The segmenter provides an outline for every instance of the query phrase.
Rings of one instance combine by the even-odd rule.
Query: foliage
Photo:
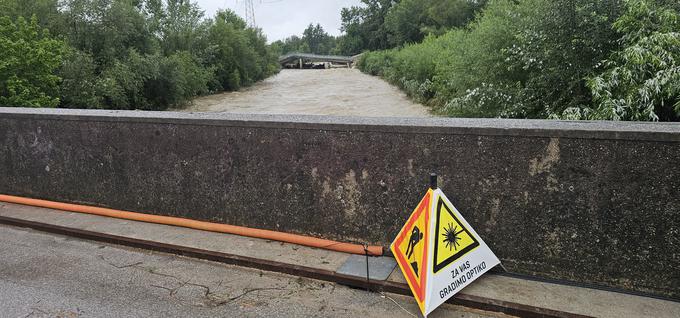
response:
[[[516,33],[517,45],[507,49],[508,67],[515,74],[521,74],[522,104],[507,110],[512,117],[544,118],[560,114],[567,108],[581,108],[589,106],[592,100],[590,92],[586,85],[585,78],[594,73],[597,66],[611,51],[617,48],[616,41],[617,35],[610,25],[621,13],[621,4],[620,0],[601,1],[579,0],[548,1],[528,2],[537,9],[529,14]]]
[[[131,4],[132,1],[120,0],[65,0],[63,9],[67,26],[61,35],[68,39],[69,44],[74,48],[92,55],[96,63],[100,66],[110,66],[118,60],[126,58],[131,48],[143,54],[149,54],[154,52],[157,41],[147,26],[147,21],[142,11],[136,6]]]
[[[424,30],[431,21],[428,15],[428,8],[426,0],[403,0],[390,9],[385,18],[385,26],[388,31],[388,42],[393,46],[398,46],[407,43],[414,43],[422,41],[425,37]]]
[[[503,50],[512,46],[515,41],[515,35],[528,11],[535,10],[534,6],[521,6],[511,1],[498,1],[489,6],[484,12],[483,17],[474,22],[468,29],[454,29],[440,37],[430,36],[421,43],[408,45],[401,49],[391,50],[381,56],[388,61],[387,68],[381,71],[387,80],[405,89],[409,95],[421,101],[431,103],[441,111],[456,116],[488,117],[496,115],[498,108],[512,102],[506,95],[516,90],[514,75],[503,66],[507,57]],[[362,70],[374,68],[370,63],[375,53],[364,54],[359,66]]]
[[[303,35],[301,38],[294,35],[283,40],[276,41],[272,45],[278,49],[279,55],[283,55],[296,52],[305,53],[309,53],[325,55],[337,53],[336,47],[337,43],[336,37],[330,35],[324,30],[320,24],[311,24],[303,31]]]
[[[99,90],[100,86],[100,81],[96,73],[96,65],[92,56],[81,51],[70,48],[65,55],[60,69],[58,75],[62,80],[60,87],[61,105],[72,108],[102,108],[101,94]]]
[[[392,46],[400,46],[407,43],[414,43],[422,41],[426,35],[441,35],[451,28],[465,26],[486,3],[486,0],[402,0],[393,6],[389,11],[385,18],[385,26],[387,30],[389,43]]]
[[[196,3],[188,0],[0,0],[0,16],[4,15],[0,43],[10,46],[22,56],[37,57],[17,61],[10,56],[3,58],[0,63],[4,68],[0,76],[21,75],[20,81],[15,78],[4,82],[10,88],[0,90],[0,104],[17,106],[16,101],[8,99],[19,93],[25,101],[21,105],[52,107],[132,109],[160,110],[182,106],[195,96],[225,89],[237,89],[278,72],[277,53],[268,45],[260,30],[247,28],[245,22],[232,11],[220,11],[211,19],[206,19]],[[11,22],[15,20],[21,28],[22,17],[35,15],[36,23],[29,26],[35,30],[21,49],[13,37]],[[40,27],[48,28],[54,36],[50,38]],[[11,51],[2,47],[2,53]]]
[[[382,50],[422,41],[427,35],[441,35],[452,28],[465,26],[486,4],[488,0],[402,0],[398,1],[386,0],[362,0],[361,5],[344,8],[341,13],[343,36],[338,37],[336,51],[350,56],[368,50]]]
[[[0,61],[0,105],[31,107],[45,106],[52,107],[59,105],[58,91],[59,77],[54,74],[61,62],[61,58],[65,48],[65,43],[52,37],[46,29],[40,27],[35,16],[29,21],[20,16],[14,22],[8,17],[0,17],[0,51],[3,55]]]
[[[245,22],[231,11],[218,11],[214,22],[208,30],[209,43],[213,43],[208,60],[215,68],[217,74],[216,78],[222,89],[235,90],[242,86],[249,85],[270,75],[269,70],[264,64],[268,59],[267,49],[264,45],[265,39],[259,30],[246,29]]]
[[[626,2],[627,12],[614,23],[614,27],[622,36],[620,40],[622,46],[621,50],[614,52],[605,63],[605,71],[591,78],[588,83],[597,104],[594,109],[569,109],[565,116],[570,115],[575,118],[626,120],[680,120],[680,13],[670,7],[666,7],[647,0],[630,0]]]
[[[305,53],[309,53],[309,46],[305,44],[302,38],[296,35],[293,35],[283,40],[278,40],[271,44],[275,49],[275,50],[279,52],[279,55],[284,55],[290,53],[298,52]]]
[[[329,35],[323,29],[320,24],[314,25],[310,24],[303,32],[303,41],[305,41],[309,47],[311,53],[320,54],[329,54],[334,47],[335,43],[334,38]]]
[[[385,22],[385,18],[396,1],[391,0],[361,0],[362,6],[353,6],[349,8],[343,8],[341,12],[342,27],[341,30],[346,34],[338,40],[338,51],[348,55],[352,55],[357,54],[365,50],[379,50],[389,48],[388,34]]]
[[[37,19],[40,26],[44,28],[49,28],[52,34],[58,34],[62,29],[65,22],[63,14],[59,11],[60,7],[59,2],[54,0],[37,0],[27,1],[5,0],[0,0],[0,16],[5,16],[9,17],[13,20],[20,17],[30,21],[34,15]]]
[[[147,23],[151,32],[159,34],[160,42],[164,54],[170,54],[180,51],[186,51],[195,54],[201,54],[200,50],[207,44],[204,41],[204,35],[209,24],[204,19],[204,13],[195,2],[180,0],[166,0],[166,8],[163,7],[163,2],[159,0],[147,1]]]
[[[655,120],[678,120],[680,79],[678,31],[680,27],[677,2],[664,0],[615,0],[603,1],[577,0],[499,0],[490,2],[473,21],[464,27],[454,28],[439,37],[433,32],[419,44],[408,44],[401,48],[365,53],[359,64],[361,71],[382,77],[405,90],[413,98],[431,105],[436,111],[450,116],[481,117]],[[397,5],[392,13],[409,1],[405,0]]]

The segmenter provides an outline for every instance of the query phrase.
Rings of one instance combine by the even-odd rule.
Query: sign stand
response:
[[[501,263],[482,239],[438,187],[436,174],[431,173],[429,189],[398,234],[390,248],[412,291],[422,313],[425,317],[440,305],[495,266]]]

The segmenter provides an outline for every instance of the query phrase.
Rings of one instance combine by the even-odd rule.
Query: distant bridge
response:
[[[305,53],[292,53],[280,57],[279,62],[282,66],[293,65],[303,68],[306,63],[326,63],[347,64],[349,67],[354,61],[353,57],[349,56],[329,55],[321,55]]]

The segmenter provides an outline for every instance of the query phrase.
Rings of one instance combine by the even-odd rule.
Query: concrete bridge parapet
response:
[[[680,124],[660,123],[592,122],[439,118],[403,119],[231,114],[0,108],[0,193],[66,202],[82,203],[132,211],[182,217],[319,236],[332,239],[388,245],[427,188],[429,172],[440,174],[440,185],[512,273],[612,287],[680,299],[680,169],[676,169],[680,155]]]

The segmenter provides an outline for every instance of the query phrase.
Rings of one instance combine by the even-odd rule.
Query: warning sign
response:
[[[396,240],[392,243],[391,249],[422,311],[424,307],[425,296],[426,292],[425,287],[428,266],[428,243],[430,238],[429,231],[430,207],[431,203],[432,191],[430,190],[421,201],[397,236]]]
[[[440,189],[428,191],[411,215],[391,246],[392,251],[409,285],[422,312],[426,316],[444,302],[489,270],[500,263],[498,259]]]
[[[434,268],[433,272],[436,273],[475,248],[479,246],[479,242],[462,223],[453,212],[454,208],[450,206],[439,196],[436,204],[435,227],[434,258]]]

